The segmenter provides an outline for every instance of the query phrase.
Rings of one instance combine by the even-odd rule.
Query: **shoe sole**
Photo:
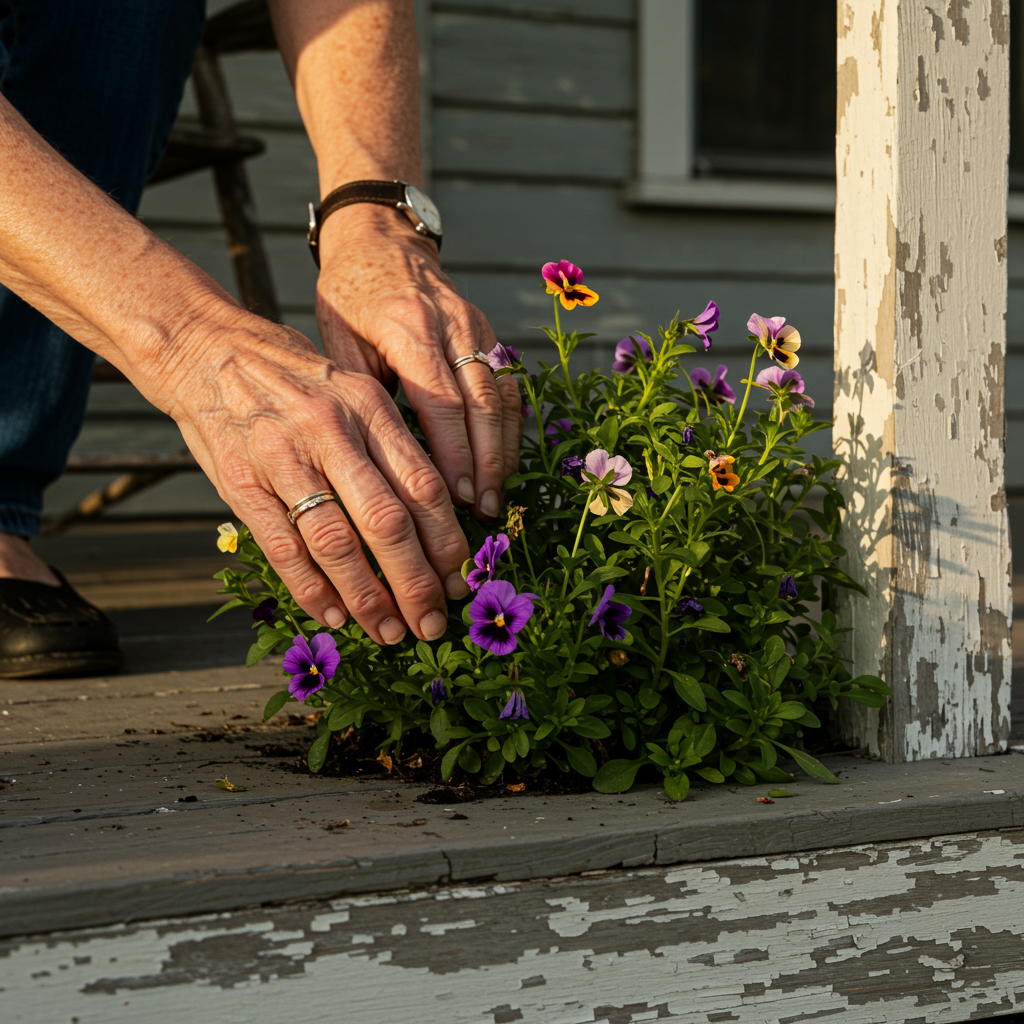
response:
[[[119,651],[101,652],[73,652],[0,659],[0,679],[24,679],[59,678],[106,675],[118,672],[123,664],[123,654]]]

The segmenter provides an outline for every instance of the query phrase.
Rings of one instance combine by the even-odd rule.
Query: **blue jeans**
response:
[[[179,106],[205,17],[205,0],[0,0],[0,92],[58,152],[127,210],[136,212],[145,184],[161,158]],[[83,422],[94,357],[89,351],[0,284],[0,531],[30,536],[38,532],[44,489],[60,475]],[[74,210],[65,210],[68,232],[74,232]]]

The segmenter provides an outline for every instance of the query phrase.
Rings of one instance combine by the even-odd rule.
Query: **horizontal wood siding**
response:
[[[631,0],[432,0],[427,51],[432,76],[431,187],[445,218],[444,263],[459,290],[484,310],[501,340],[523,347],[531,357],[543,358],[545,349],[534,326],[551,321],[549,300],[538,287],[540,264],[566,257],[581,265],[602,299],[595,308],[570,314],[570,325],[598,333],[578,354],[582,366],[607,365],[614,342],[633,329],[652,330],[678,310],[693,315],[712,297],[724,308],[713,350],[696,365],[726,363],[737,382],[746,372],[745,321],[751,312],[785,316],[802,331],[801,367],[820,414],[830,416],[832,403],[833,227],[832,217],[629,207],[621,191],[633,172],[635,142],[635,8]],[[313,311],[316,272],[304,243],[306,204],[317,196],[316,166],[282,62],[275,52],[225,57],[225,76],[240,126],[265,141],[268,152],[248,164],[285,321],[317,339]],[[142,218],[234,292],[234,283],[209,173],[154,186],[143,199]],[[1024,227],[1011,227],[1009,235],[1009,359],[1007,369],[1007,485],[1024,489],[1024,484],[1024,294]],[[176,449],[182,442],[170,420],[140,432],[133,421],[112,419],[113,389],[96,391],[79,448]],[[87,484],[83,479],[58,483],[48,507],[56,507]],[[203,485],[182,482],[183,505],[193,500]],[[185,122],[196,117],[190,90],[181,113]],[[150,500],[140,495],[125,508],[144,508]],[[174,481],[162,485],[165,501],[174,492]]]

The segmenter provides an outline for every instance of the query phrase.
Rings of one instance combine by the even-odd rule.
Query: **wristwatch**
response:
[[[442,239],[442,227],[440,215],[435,205],[422,189],[405,181],[361,180],[348,183],[334,190],[325,197],[319,208],[315,208],[313,202],[309,203],[309,224],[307,238],[315,264],[320,267],[319,246],[319,235],[324,220],[337,209],[357,203],[370,203],[392,207],[403,211],[415,225],[415,230],[433,240],[440,250]]]

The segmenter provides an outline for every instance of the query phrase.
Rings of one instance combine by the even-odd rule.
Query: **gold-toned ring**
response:
[[[486,354],[480,350],[476,350],[471,354],[459,357],[450,365],[453,373],[463,366],[471,362],[479,362],[484,364],[491,368],[490,363]]]
[[[333,492],[329,491],[319,491],[308,496],[295,503],[287,512],[287,516],[291,524],[295,525],[297,519],[305,512],[323,503],[334,500]]]

